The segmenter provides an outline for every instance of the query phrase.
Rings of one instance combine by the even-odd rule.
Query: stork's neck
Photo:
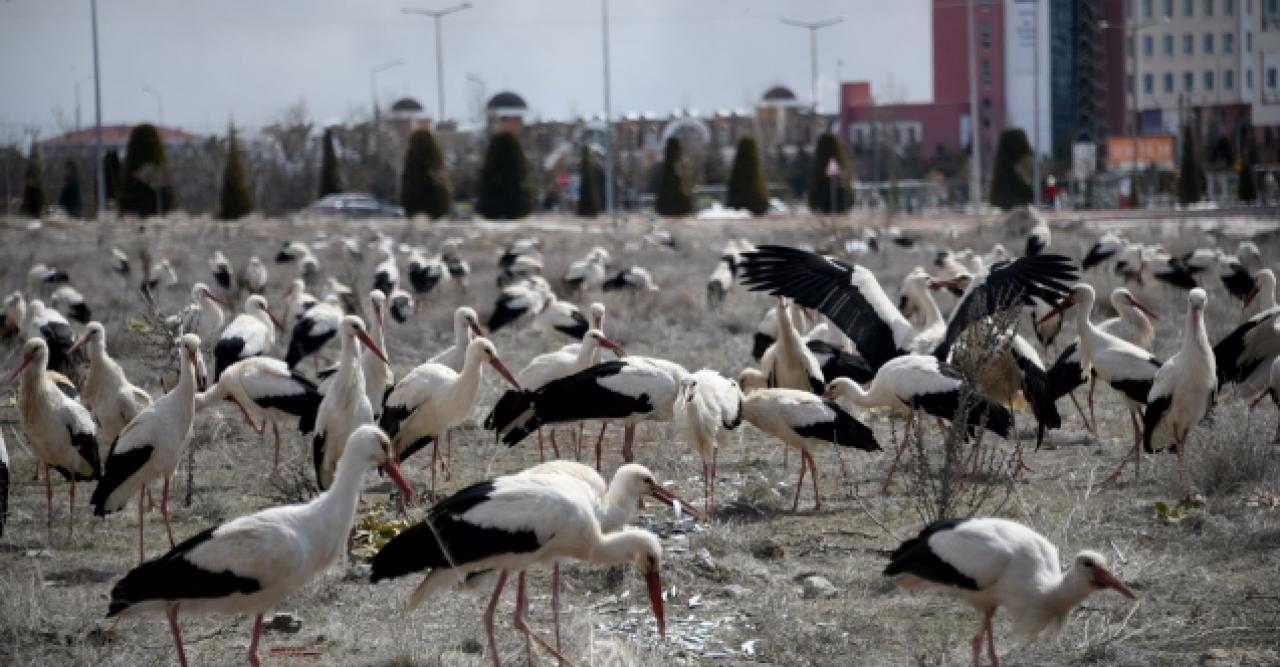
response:
[[[363,375],[357,367],[357,343],[355,337],[344,333],[340,337],[341,346],[339,366],[335,378],[336,386],[348,386],[355,383],[363,389]]]
[[[580,369],[588,367],[596,356],[599,349],[599,343],[593,338],[585,338],[580,345],[575,363],[575,367]]]
[[[194,398],[196,390],[195,367],[185,353],[181,353],[180,374],[179,381],[174,390],[176,394],[187,397],[187,402],[194,405]]]
[[[615,480],[610,485],[602,501],[601,513],[598,517],[602,532],[609,533],[615,531],[624,526],[638,507],[639,498],[627,490],[621,480]]]
[[[455,345],[460,349],[464,348],[471,342],[470,329],[467,323],[460,319],[455,321],[454,327],[455,337]]]
[[[1272,282],[1267,285],[1263,285],[1264,289],[1260,289],[1258,295],[1255,300],[1259,302],[1258,310],[1254,312],[1260,312],[1270,310],[1277,307],[1277,301],[1275,287],[1275,283]]]
[[[1192,307],[1188,309],[1186,333],[1181,346],[1182,354],[1212,358],[1212,349],[1203,320],[1203,308]]]
[[[778,315],[777,319],[778,325],[778,339],[779,343],[789,344],[798,342],[799,335],[791,318],[791,308],[779,305],[777,311]]]
[[[938,306],[936,301],[927,289],[921,290],[912,290],[911,294],[916,306],[921,309],[924,319],[924,326],[922,330],[944,325],[945,321]]]
[[[643,551],[648,543],[647,538],[649,534],[642,530],[625,528],[616,532],[599,534],[595,545],[586,547],[588,550],[582,558],[588,562],[600,565],[624,564],[635,560],[637,555]]]
[[[318,534],[344,541],[354,520],[361,483],[368,464],[368,458],[363,452],[345,449],[338,462],[336,471],[332,484],[313,504],[322,526],[318,526]]]
[[[1082,576],[1075,569],[1074,565],[1061,575],[1059,580],[1046,590],[1042,598],[1039,611],[1040,615],[1058,625],[1064,623],[1069,612],[1086,599],[1094,591],[1087,576]]]
[[[452,396],[471,402],[477,390],[482,372],[483,359],[481,354],[473,354],[469,353],[465,355],[463,366],[455,380]]]

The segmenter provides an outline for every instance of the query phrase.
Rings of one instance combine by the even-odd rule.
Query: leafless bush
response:
[[[926,419],[914,419],[914,429],[905,434],[912,454],[907,466],[914,508],[927,523],[944,518],[972,516],[997,511],[1007,503],[1022,469],[1019,448],[1005,449],[985,431],[985,424],[971,424],[968,417],[983,399],[977,388],[979,379],[1008,352],[1020,308],[1012,307],[975,323],[953,349],[952,364],[962,378],[955,417],[944,432],[941,451],[926,445],[924,434]],[[970,426],[977,428],[972,443],[967,443]],[[1016,436],[1015,428],[1009,431]]]
[[[306,502],[318,495],[320,491],[311,474],[303,466],[282,466],[276,473],[268,478],[269,487],[267,496],[273,505],[297,504]]]
[[[1239,493],[1248,493],[1256,487],[1273,491],[1280,478],[1280,460],[1277,456],[1277,447],[1271,443],[1272,432],[1263,422],[1261,415],[1246,415],[1247,407],[1243,401],[1236,400],[1219,404],[1205,421],[1192,431],[1183,460],[1188,480],[1197,491],[1207,496],[1224,496]],[[1162,486],[1175,498],[1187,491],[1173,454],[1166,450],[1157,456],[1170,462],[1161,466],[1160,479]]]

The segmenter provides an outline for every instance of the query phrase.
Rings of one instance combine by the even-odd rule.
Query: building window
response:
[[[1223,85],[1224,89],[1230,91],[1234,89],[1234,70],[1228,69],[1223,71]]]
[[[991,28],[989,23],[984,21],[980,23],[980,44],[983,49],[987,49],[991,48]]]
[[[1213,54],[1214,50],[1214,37],[1213,33],[1205,33],[1203,37],[1203,51],[1205,55]]]
[[[1183,5],[1183,17],[1190,17],[1194,16],[1194,0],[1184,0]]]
[[[1153,37],[1149,35],[1145,35],[1143,38],[1143,56],[1152,56],[1154,52],[1154,42]]]
[[[1253,41],[1251,32],[1246,32],[1246,52],[1252,52]]]
[[[988,89],[991,85],[992,74],[990,61],[986,60],[982,60],[982,85]]]
[[[1134,18],[1134,0],[1126,0],[1124,7],[1125,16],[1130,18]]]
[[[1252,15],[1253,1],[1251,0],[1244,0],[1245,13],[1248,15]]]
[[[1134,54],[1134,43],[1133,38],[1134,37],[1130,36],[1125,38],[1125,45],[1126,57],[1131,58]]]
[[[1172,56],[1174,53],[1174,36],[1171,34],[1167,34],[1163,36],[1163,53],[1167,56]]]
[[[1143,17],[1148,19],[1152,18],[1153,14],[1153,0],[1142,0],[1142,7]]]
[[[1191,93],[1194,88],[1194,77],[1193,73],[1188,71],[1189,72],[1184,72],[1183,79],[1183,86],[1184,92]]]
[[[1194,50],[1194,38],[1192,34],[1188,33],[1183,35],[1183,55],[1192,55]]]
[[[1277,84],[1277,70],[1273,67],[1269,67],[1266,72],[1266,87],[1270,89],[1276,88]]]
[[[1246,88],[1251,90],[1253,87],[1253,74],[1251,69],[1245,69],[1245,84]]]
[[[1204,0],[1203,7],[1203,15],[1206,17],[1212,17],[1214,12],[1214,0]]]
[[[1223,12],[1224,16],[1234,16],[1234,0],[1223,0]]]
[[[1152,74],[1143,74],[1143,93],[1149,95],[1154,93],[1154,78]]]
[[[1174,74],[1167,72],[1163,76],[1163,88],[1164,92],[1168,93],[1172,93],[1174,89]]]
[[[1228,54],[1234,53],[1234,34],[1229,32],[1223,34],[1222,39],[1222,47],[1223,53]]]
[[[1134,92],[1133,79],[1133,75],[1126,75],[1125,79],[1126,83],[1125,84],[1127,93],[1131,94]]]
[[[1213,90],[1214,84],[1214,72],[1211,70],[1205,70],[1203,78],[1205,91]]]
[[[1163,0],[1163,10],[1162,15],[1166,17],[1172,17],[1173,13],[1173,0]]]

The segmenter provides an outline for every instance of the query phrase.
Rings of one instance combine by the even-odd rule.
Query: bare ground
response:
[[[963,665],[978,617],[945,597],[900,592],[880,575],[887,552],[923,524],[910,475],[900,475],[888,496],[877,493],[890,456],[824,447],[817,452],[825,504],[818,513],[806,488],[798,512],[790,511],[798,457],[783,471],[781,447],[747,426],[720,458],[719,521],[706,527],[650,506],[638,521],[664,537],[669,634],[659,641],[640,578],[629,568],[567,567],[562,621],[567,655],[578,664]],[[1008,664],[1189,665],[1280,665],[1280,449],[1270,445],[1278,417],[1268,403],[1249,416],[1239,398],[1227,393],[1186,454],[1194,483],[1205,502],[1174,521],[1158,515],[1154,502],[1174,504],[1186,494],[1172,454],[1146,458],[1141,479],[1100,486],[1129,446],[1129,422],[1114,395],[1098,390],[1102,440],[1087,435],[1069,402],[1059,404],[1067,428],[1052,435],[1059,447],[1027,454],[1029,467],[1004,505],[983,509],[1027,522],[1056,542],[1064,559],[1083,547],[1102,551],[1140,595],[1133,604],[1113,594],[1097,595],[1076,611],[1062,636],[1022,644],[999,625],[1000,646]],[[33,482],[33,460],[18,446],[11,386],[0,397],[0,417],[15,465],[9,523],[0,550],[0,664],[97,665],[172,664],[177,660],[162,618],[103,621],[110,585],[136,563],[136,510],[94,520],[86,504],[76,507],[76,536],[68,538],[65,484],[55,483],[54,530],[46,533],[43,482]],[[24,287],[26,268],[38,260],[64,265],[108,329],[110,348],[133,380],[158,393],[162,360],[127,320],[142,318],[137,272],[126,281],[108,272],[106,256],[113,244],[136,256],[143,247],[174,262],[182,283],[161,296],[162,310],[179,309],[193,280],[209,280],[206,260],[219,247],[240,267],[252,253],[269,261],[283,239],[365,230],[366,225],[277,221],[230,225],[175,219],[168,224],[52,225],[30,232],[17,223],[0,225],[3,291]],[[706,311],[703,284],[727,235],[719,223],[676,223],[677,250],[647,244],[641,229],[561,222],[542,228],[548,277],[554,279],[593,243],[609,246],[617,263],[649,266],[664,289],[654,296],[608,295],[608,333],[631,351],[734,374],[750,362],[750,335],[769,300],[736,290],[718,314]],[[343,563],[288,600],[283,608],[303,621],[298,633],[267,633],[262,651],[267,664],[486,665],[481,615],[489,591],[456,591],[406,614],[403,603],[416,580],[370,586]],[[303,498],[310,467],[303,438],[288,430],[281,475],[270,474],[271,441],[257,438],[230,409],[198,419],[190,505],[185,467],[178,472],[173,516],[178,540],[242,513]],[[450,288],[419,299],[417,321],[389,328],[389,353],[401,374],[447,343],[452,308],[468,302],[485,316],[492,303],[494,266],[499,245],[530,231],[524,226],[387,226],[386,233],[435,248],[445,236],[462,235],[475,274],[467,294]],[[533,439],[513,449],[493,445],[491,435],[469,427],[455,436],[454,475],[446,488],[523,468],[539,460]],[[249,637],[247,618],[187,617],[182,621],[192,664],[242,664]],[[697,501],[699,460],[667,424],[642,427],[638,459]],[[835,246],[852,231],[833,225],[773,221],[742,225],[731,233],[754,239]],[[1136,292],[1161,312],[1155,351],[1163,358],[1177,348],[1185,301],[1179,292],[1151,285]],[[878,273],[890,294],[910,267],[931,261],[930,250],[893,248],[860,260]],[[497,347],[512,368],[562,341],[512,329],[495,334]],[[324,269],[363,291],[371,283],[373,252],[358,266],[343,263],[336,249],[318,252]],[[1239,321],[1239,309],[1210,278],[1210,329],[1215,341]],[[509,621],[511,593],[501,606],[498,636],[504,661],[522,660],[524,649]],[[548,576],[532,572],[534,626],[550,633]],[[969,231],[962,238],[925,240],[984,249],[995,239],[1019,248],[1012,234]],[[1057,232],[1052,249],[1080,258],[1095,232]],[[805,598],[800,580],[811,573],[826,577],[837,588],[834,597]],[[168,547],[157,511],[147,515],[147,552],[156,555]],[[881,415],[864,415],[887,451],[902,429]],[[293,269],[273,264],[269,296],[279,300]],[[476,422],[502,389],[490,373],[474,415]],[[1185,236],[1160,235],[1173,250],[1205,241],[1184,227]],[[389,485],[369,475],[365,493],[373,503],[383,499]],[[606,466],[618,464],[618,430],[610,429]],[[1116,283],[1111,275],[1088,276],[1104,294]],[[423,463],[409,463],[410,476],[425,487]],[[312,656],[280,656],[281,647],[304,647]],[[13,364],[14,345],[0,347],[6,370]],[[1272,240],[1263,255],[1276,258],[1280,247]],[[1070,338],[1069,325],[1046,363]]]

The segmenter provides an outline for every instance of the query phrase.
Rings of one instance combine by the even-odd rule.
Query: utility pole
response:
[[[106,188],[105,173],[103,167],[103,152],[101,98],[101,85],[99,64],[98,31],[96,0],[90,0],[91,12],[95,107],[95,141],[94,150],[96,181],[96,199],[99,218],[105,217],[106,209]]]
[[[977,77],[975,0],[968,0],[967,6],[968,32],[968,63],[969,67],[971,150],[970,201],[974,208],[975,227],[982,228],[981,210],[982,198],[981,155],[979,133]]]
[[[813,138],[815,141],[818,133],[818,107],[819,93],[817,59],[817,34],[818,30],[843,22],[843,17],[835,17],[815,22],[804,22],[781,17],[780,22],[786,25],[809,30],[810,40],[811,82],[811,106]]]
[[[441,19],[446,16],[472,7],[471,2],[465,2],[459,5],[439,10],[429,10],[413,8],[405,8],[401,10],[403,14],[430,16],[434,21],[437,80],[438,112],[437,124],[445,119],[445,101]]]
[[[616,221],[614,197],[614,158],[612,133],[611,92],[608,0],[602,0],[603,78],[603,95],[605,123],[604,135],[605,147],[605,189],[606,211],[612,220]]]
[[[1034,138],[1032,142],[1033,150],[1033,201],[1036,208],[1041,206],[1042,189],[1041,182],[1041,165],[1040,94],[1040,0],[1031,0],[1034,8],[1033,13],[1033,126]]]

